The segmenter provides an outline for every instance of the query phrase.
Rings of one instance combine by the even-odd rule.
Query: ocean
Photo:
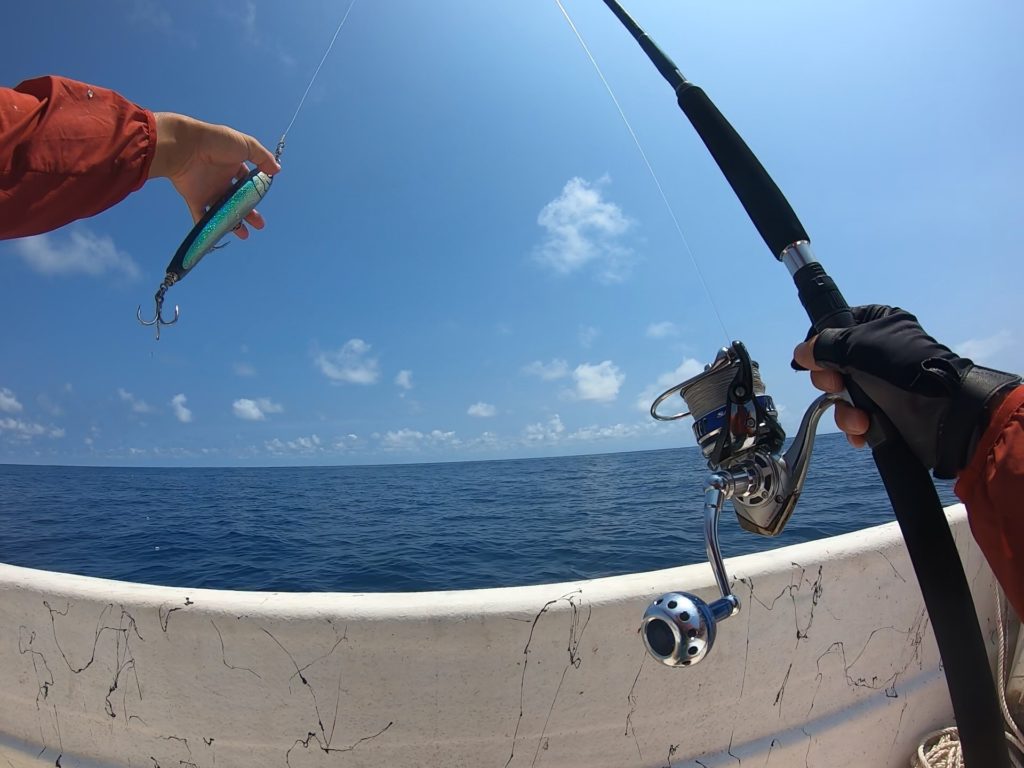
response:
[[[0,562],[76,574],[179,587],[282,591],[418,591],[523,585],[607,576],[705,561],[702,517],[703,481],[708,472],[697,447],[653,451],[519,460],[423,464],[286,468],[124,468],[0,465]],[[894,518],[868,450],[854,451],[840,434],[819,435],[804,493],[783,535],[767,539],[741,530],[728,503],[720,524],[722,552],[726,557],[783,546],[888,522]],[[956,503],[951,483],[938,484],[943,504]]]

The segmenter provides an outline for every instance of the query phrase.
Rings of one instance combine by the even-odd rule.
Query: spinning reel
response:
[[[711,472],[706,482],[704,504],[706,549],[722,597],[709,603],[687,592],[671,592],[656,599],[644,613],[641,633],[649,653],[668,666],[688,666],[702,660],[711,651],[716,635],[717,623],[740,612],[739,599],[731,592],[718,541],[718,522],[724,502],[731,499],[741,528],[765,536],[777,536],[791,517],[806,479],[817,424],[822,414],[842,397],[831,393],[817,398],[805,413],[793,443],[785,453],[781,453],[785,439],[776,408],[761,379],[759,369],[741,342],[735,340],[729,348],[722,348],[704,372],[660,394],[651,407],[651,415],[657,420],[670,421],[693,415],[693,431]],[[678,393],[688,410],[668,416],[658,412],[660,406]]]

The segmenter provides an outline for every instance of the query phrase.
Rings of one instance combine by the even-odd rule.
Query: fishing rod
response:
[[[207,209],[204,215],[193,227],[182,242],[166,268],[165,275],[155,295],[155,315],[150,321],[142,318],[140,305],[137,310],[137,318],[142,325],[156,327],[156,340],[160,340],[160,327],[175,324],[180,317],[180,308],[175,304],[173,319],[167,320],[162,317],[163,302],[168,289],[183,278],[210,252],[223,247],[219,242],[232,231],[236,231],[269,191],[274,178],[254,167],[244,177],[236,179],[229,189]],[[355,4],[355,0],[351,1],[307,86],[289,123],[278,141],[274,155],[275,160],[279,161],[284,150],[287,134],[293,126],[316,79]]]
[[[701,660],[711,650],[718,623],[739,611],[739,600],[731,593],[717,541],[718,518],[725,500],[732,499],[741,527],[763,535],[779,534],[796,505],[806,474],[817,419],[839,396],[820,396],[805,414],[793,445],[783,456],[779,453],[784,438],[776,410],[744,345],[734,341],[703,373],[663,393],[650,408],[655,419],[670,420],[693,414],[693,430],[712,471],[705,492],[705,529],[708,553],[722,597],[709,604],[689,593],[670,593],[655,600],[644,615],[642,636],[650,654],[671,666],[688,666]],[[878,407],[847,376],[846,385],[854,405],[870,413],[871,425],[866,436],[911,557],[944,667],[965,763],[970,768],[1010,768],[997,696],[978,619],[964,570],[938,496],[927,470]],[[812,253],[810,239],[791,206],[752,151],[701,88],[688,81],[673,62],[615,0],[604,0],[675,92],[679,106],[705,144],[774,257],[787,267],[815,331],[854,326],[854,316],[839,290]],[[658,411],[660,405],[678,393],[689,409],[667,417]]]

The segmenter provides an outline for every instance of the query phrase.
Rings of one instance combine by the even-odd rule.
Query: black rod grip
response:
[[[847,328],[855,325],[855,319],[846,301],[832,279],[818,262],[813,261],[798,269],[793,276],[800,300],[811,322],[815,332],[819,333],[826,328]],[[902,440],[895,427],[870,398],[848,377],[843,378],[854,405],[871,415],[869,430],[865,437],[873,448],[892,438]]]
[[[843,328],[852,327],[855,323],[853,315],[847,303],[832,279],[818,262],[811,262],[800,268],[792,277],[798,290],[799,298],[806,311],[816,332],[820,332],[827,328]]]
[[[771,252],[778,258],[788,245],[810,239],[791,206],[770,176],[743,140],[700,87],[687,82],[677,89],[678,104],[704,142]]]

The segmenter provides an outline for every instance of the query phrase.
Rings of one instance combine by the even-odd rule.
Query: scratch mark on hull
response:
[[[246,671],[262,680],[261,676],[251,668],[242,666],[236,666],[231,664],[226,661],[226,651],[222,633],[212,619],[209,621],[214,628],[220,642],[222,659],[223,665],[232,670]]]

